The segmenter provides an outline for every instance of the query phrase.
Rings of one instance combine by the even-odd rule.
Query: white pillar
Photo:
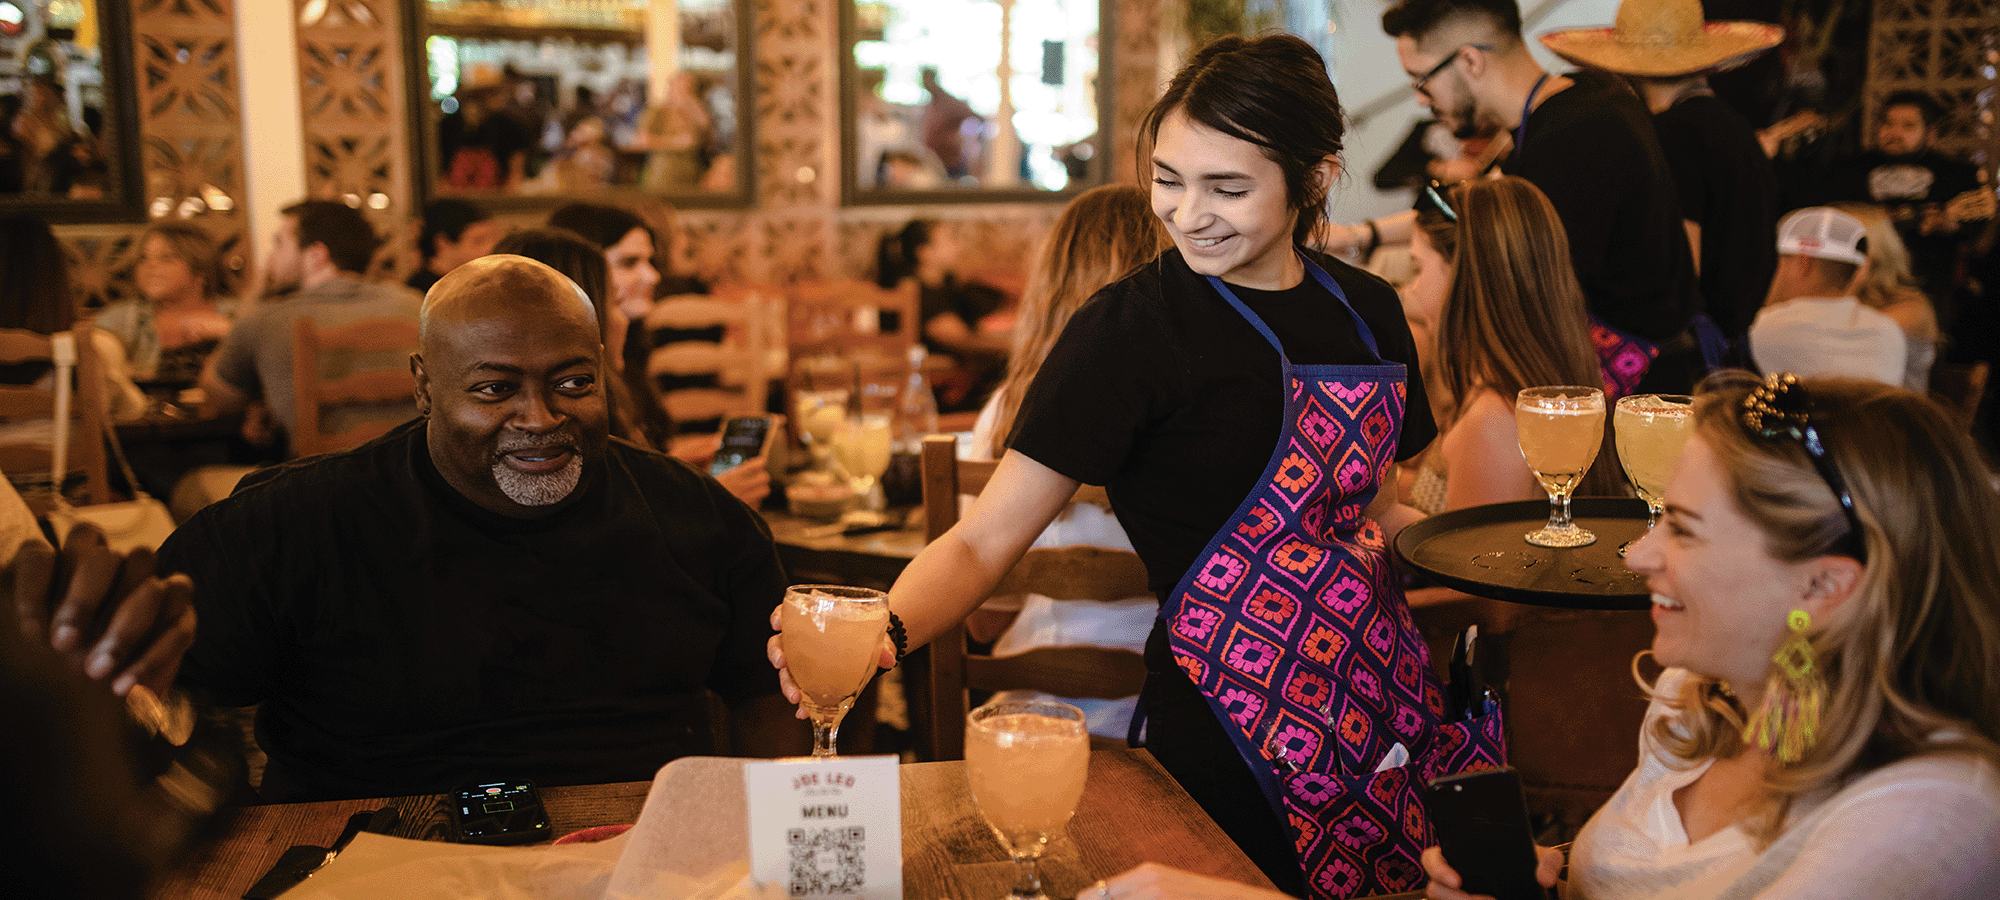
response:
[[[235,3],[238,77],[240,86],[246,197],[238,198],[246,212],[248,245],[258,263],[251,284],[262,284],[262,266],[281,208],[306,197],[305,150],[294,3],[289,0],[239,0]]]
[[[644,34],[648,66],[648,105],[664,104],[673,76],[679,71],[681,40],[677,0],[650,0],[646,7]],[[747,60],[739,60],[739,65],[750,64]]]

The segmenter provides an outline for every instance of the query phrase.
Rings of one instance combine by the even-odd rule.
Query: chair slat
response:
[[[1134,695],[1146,676],[1143,656],[1131,651],[1086,646],[1044,647],[1004,659],[968,653],[962,626],[955,626],[905,662],[906,692],[918,753],[934,760],[962,757],[968,686],[993,690],[1023,689],[1071,697],[1116,698]],[[1031,549],[1002,579],[994,594],[1035,593],[1067,602],[1115,601],[1149,594],[1145,569],[1135,553],[1083,546]],[[924,440],[921,463],[928,538],[935,541],[958,521],[959,495],[984,490],[997,467],[994,463],[957,460],[955,436],[934,434]]]

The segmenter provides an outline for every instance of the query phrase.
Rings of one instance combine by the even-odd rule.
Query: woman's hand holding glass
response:
[[[889,612],[885,594],[876,590],[835,585],[800,585],[787,589],[785,600],[773,614],[773,624],[779,631],[771,647],[773,664],[781,668],[781,683],[787,699],[800,705],[801,714],[813,721],[815,758],[835,756],[839,723],[877,669],[887,631]],[[893,649],[888,660],[893,665]]]

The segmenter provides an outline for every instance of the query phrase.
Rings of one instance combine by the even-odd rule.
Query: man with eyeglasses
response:
[[[1704,369],[1690,326],[1703,307],[1674,185],[1645,104],[1618,79],[1599,73],[1550,74],[1541,68],[1521,36],[1521,17],[1515,0],[1401,0],[1383,13],[1383,29],[1396,39],[1398,57],[1420,97],[1441,123],[1462,138],[1505,134],[1514,144],[1500,168],[1531,181],[1548,196],[1564,223],[1593,324],[1659,352],[1638,389],[1683,393]],[[1331,226],[1325,240],[1336,249],[1407,240],[1413,216],[1401,215],[1351,226]]]

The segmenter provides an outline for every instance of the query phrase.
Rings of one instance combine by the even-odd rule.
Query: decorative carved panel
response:
[[[233,0],[135,0],[131,7],[133,67],[139,105],[141,157],[149,217],[180,218],[202,225],[222,245],[226,269],[234,276],[244,271],[242,201],[244,184]],[[73,252],[73,279],[87,308],[134,295],[130,271],[142,225],[67,226],[58,230]]]
[[[304,121],[306,183],[311,196],[342,201],[365,211],[384,235],[397,234],[411,211],[410,154],[397,0],[296,0],[301,110]]]
[[[1945,152],[1972,159],[1991,176],[2000,162],[2000,127],[1995,127],[2000,105],[2000,9],[1992,0],[1876,0],[1871,31],[1867,105],[1868,121],[1874,121],[1882,100],[1894,91],[1915,89],[1930,93],[1947,111],[1936,130],[1936,145]]]

